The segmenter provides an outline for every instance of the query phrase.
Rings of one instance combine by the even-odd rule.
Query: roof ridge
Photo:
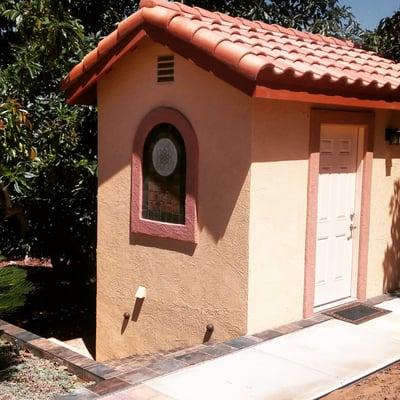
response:
[[[294,28],[289,28],[276,24],[270,24],[259,20],[254,21],[241,17],[236,17],[219,12],[212,12],[199,7],[191,7],[179,2],[170,2],[166,0],[141,0],[138,8],[152,8],[158,6],[176,10],[176,6],[181,10],[179,11],[190,13],[197,16],[199,13],[206,18],[212,18],[211,15],[215,18],[216,21],[221,21],[235,25],[244,25],[252,29],[260,29],[275,32],[302,39],[302,40],[307,39],[320,43],[355,48],[355,44],[350,40],[337,38],[330,36],[321,35],[299,30]]]

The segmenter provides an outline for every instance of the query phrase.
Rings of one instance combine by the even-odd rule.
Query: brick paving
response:
[[[75,374],[85,380],[98,382],[93,385],[69,395],[59,397],[60,400],[87,400],[137,386],[148,380],[176,371],[183,368],[211,360],[258,344],[262,342],[324,322],[332,318],[323,314],[318,314],[311,318],[298,321],[252,335],[239,337],[220,343],[209,343],[199,345],[189,348],[151,355],[133,356],[101,363],[84,356],[25,330],[0,320],[0,330],[4,331],[5,336],[17,341],[21,346],[27,348],[37,355],[54,360],[64,365]],[[390,295],[382,295],[368,301],[369,304],[377,304],[394,297]],[[163,395],[153,393],[154,400],[167,398]],[[151,393],[152,388],[144,389],[142,384],[139,391]],[[111,397],[116,400],[123,400],[125,397]],[[150,398],[137,395],[140,400]],[[137,397],[129,397],[133,400]]]

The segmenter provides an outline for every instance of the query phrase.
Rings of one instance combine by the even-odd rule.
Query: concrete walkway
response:
[[[252,347],[148,381],[140,386],[102,397],[109,400],[163,400],[167,399],[184,400],[258,399],[263,400],[272,399],[276,400],[315,399],[384,367],[400,359],[400,299],[394,299],[377,305],[393,312],[359,325],[355,325],[337,320],[332,320],[258,344]]]

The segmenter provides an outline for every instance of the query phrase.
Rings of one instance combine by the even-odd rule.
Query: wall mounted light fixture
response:
[[[400,145],[400,128],[387,128],[385,131],[385,140],[389,141],[389,144],[396,145]]]
[[[141,286],[139,286],[136,292],[135,297],[138,299],[143,299],[145,298],[147,293],[145,292],[147,292],[145,287]]]

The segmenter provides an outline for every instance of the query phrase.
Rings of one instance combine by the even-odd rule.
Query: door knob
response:
[[[351,223],[349,227],[350,231],[350,237],[349,235],[348,239],[352,239],[353,237],[353,231],[358,227],[353,223]]]

